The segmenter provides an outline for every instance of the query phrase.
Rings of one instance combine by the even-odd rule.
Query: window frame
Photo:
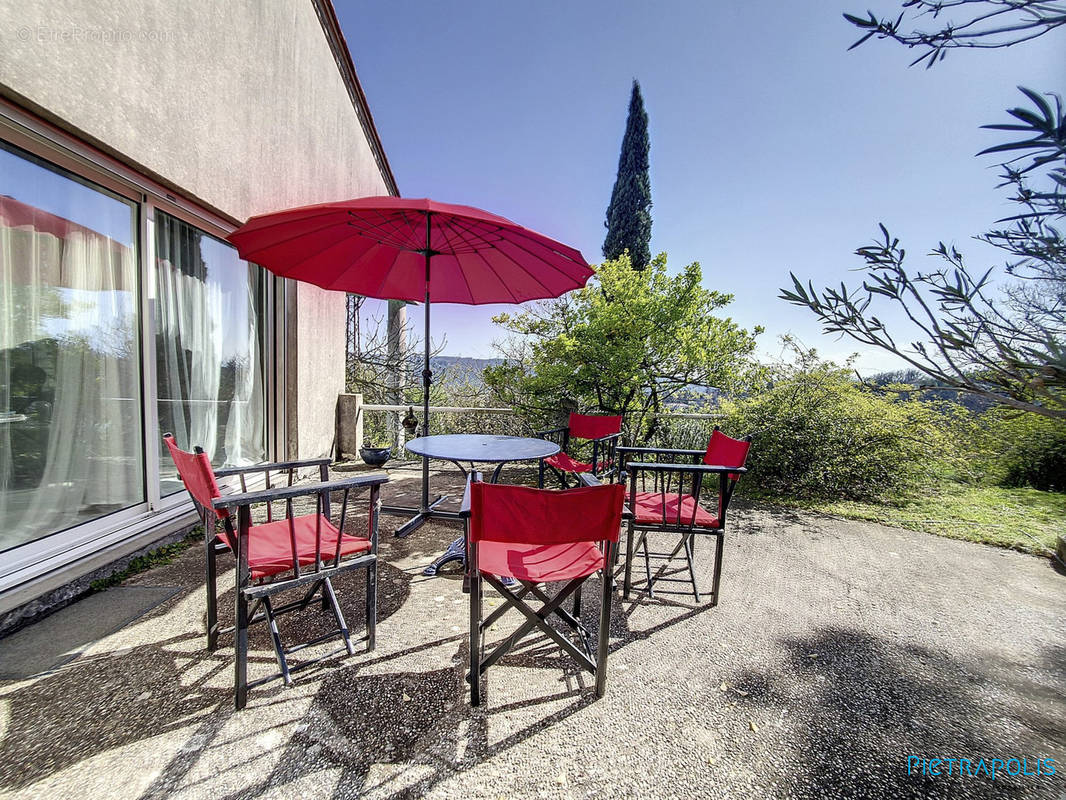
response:
[[[18,587],[113,549],[115,558],[149,544],[158,537],[160,530],[184,519],[195,523],[192,502],[182,492],[163,497],[160,489],[159,426],[155,363],[155,323],[156,279],[155,214],[158,209],[222,240],[237,227],[237,223],[185,198],[89,144],[0,98],[0,140],[84,181],[132,202],[134,207],[139,295],[138,299],[140,360],[144,501],[6,550],[0,560],[0,611],[9,606],[3,597]],[[284,280],[268,274],[263,302],[263,388],[265,396],[266,458],[274,461],[285,450],[284,405],[284,366],[279,357],[283,353],[285,306]],[[61,584],[82,574],[73,570]]]

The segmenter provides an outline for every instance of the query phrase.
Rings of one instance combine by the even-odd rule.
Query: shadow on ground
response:
[[[791,745],[777,760],[770,758],[765,765],[799,797],[819,797],[824,787],[832,787],[838,796],[872,798],[979,797],[1053,797],[1052,778],[1010,776],[1001,765],[993,781],[987,772],[974,776],[949,775],[946,760],[939,776],[925,775],[917,761],[908,775],[908,757],[970,759],[974,770],[982,757],[990,769],[992,759],[1026,758],[1031,772],[1036,773],[1036,760],[1051,756],[1062,743],[1066,706],[1063,696],[1027,681],[1019,665],[990,662],[968,667],[939,651],[920,646],[904,646],[871,633],[848,628],[826,628],[813,635],[782,639],[782,659],[764,670],[736,672],[727,682],[741,707],[775,720],[778,728],[786,730]],[[1061,663],[1064,648],[1053,647],[1046,656]],[[1005,680],[1016,692],[1001,690]]]
[[[519,765],[535,774],[559,768],[559,755],[571,767],[593,760],[589,753],[611,752],[600,785],[627,794],[650,773],[670,769],[679,783],[649,788],[645,795],[699,793],[708,787],[725,796],[759,795],[736,774],[709,774],[708,750],[693,751],[693,731],[770,785],[764,794],[877,798],[1018,796],[1053,797],[1051,788],[1014,779],[906,776],[907,756],[993,758],[1053,756],[1064,749],[1066,645],[1054,641],[1042,649],[1040,665],[991,658],[964,664],[945,649],[915,644],[854,614],[827,614],[828,602],[846,604],[853,589],[870,608],[895,602],[894,586],[869,600],[876,589],[851,572],[866,562],[848,562],[848,591],[837,589],[832,572],[797,579],[794,564],[802,546],[812,546],[808,559],[839,545],[834,531],[816,530],[807,516],[761,509],[763,528],[795,530],[794,538],[778,547],[740,516],[733,518],[744,542],[731,541],[725,564],[723,605],[718,608],[683,597],[614,596],[607,699],[596,703],[591,680],[545,638],[530,638],[492,669],[501,677],[486,689],[485,705],[474,709],[468,703],[465,607],[458,574],[424,579],[420,570],[460,532],[456,525],[430,523],[406,540],[391,537],[402,517],[383,518],[379,599],[379,650],[330,660],[298,673],[292,689],[277,682],[256,689],[246,712],[232,711],[232,644],[227,637],[215,654],[203,650],[201,552],[197,547],[158,574],[184,589],[135,624],[158,635],[124,649],[91,652],[61,669],[0,689],[0,789],[37,793],[50,777],[114,750],[144,748],[153,769],[148,786],[125,794],[152,797],[178,794],[233,799],[263,795],[416,797],[464,786],[444,782],[474,769],[486,792],[568,796],[568,785],[511,786]],[[347,573],[335,587],[354,635],[363,632],[363,574]],[[310,638],[328,622],[321,613],[285,617],[282,635],[293,641]],[[268,631],[262,625],[251,631],[252,673],[275,669]],[[599,615],[600,581],[592,579],[585,589],[582,617],[592,630]],[[390,484],[389,503],[417,498],[417,483]],[[461,488],[461,476],[452,473],[436,481],[450,494]],[[517,623],[513,611],[493,635],[503,638]],[[169,734],[180,743],[168,751],[151,743]],[[233,583],[219,598],[222,609],[233,607]],[[711,559],[709,546],[699,551],[703,570]],[[655,750],[670,736],[674,750]],[[874,558],[870,575],[886,569]],[[151,586],[151,572],[135,581]]]

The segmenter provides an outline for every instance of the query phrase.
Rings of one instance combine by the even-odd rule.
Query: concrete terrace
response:
[[[1000,797],[1061,798],[1066,784],[1066,580],[1046,561],[1008,551],[870,524],[740,506],[727,536],[722,603],[714,608],[680,597],[618,601],[615,607],[607,696],[594,702],[589,675],[580,674],[543,639],[533,641],[489,671],[486,705],[472,710],[464,683],[467,605],[458,577],[422,578],[421,569],[459,532],[455,524],[428,524],[406,541],[391,538],[400,517],[383,517],[378,649],[300,671],[291,689],[278,682],[253,690],[245,712],[232,711],[232,650],[204,651],[202,549],[193,547],[172,564],[132,577],[121,586],[93,595],[0,642],[0,797],[228,798],[389,797]],[[977,778],[907,776],[907,757],[1055,758],[1057,776]],[[362,575],[336,586],[350,626],[362,626]],[[267,631],[260,625],[252,630],[251,678],[275,668]],[[303,634],[318,625],[314,611],[282,620],[283,630]],[[408,470],[399,470],[385,500],[418,492]],[[233,574],[229,569],[220,578],[223,612],[232,608]],[[597,614],[595,591],[588,591],[585,615]],[[459,475],[448,472],[436,479],[458,488]],[[498,622],[501,636],[512,628],[513,614]]]

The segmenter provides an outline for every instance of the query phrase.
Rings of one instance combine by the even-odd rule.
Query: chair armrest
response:
[[[482,481],[482,474],[479,472],[473,472],[468,475],[467,483],[464,492],[459,512],[460,516],[465,518],[470,516],[471,510],[471,484],[475,481]]]
[[[618,433],[606,435],[602,437],[599,437],[591,441],[606,442],[620,438],[622,434],[619,431]]]
[[[630,469],[643,469],[678,472],[723,473],[745,473],[749,470],[745,467],[733,467],[717,465],[664,463],[646,462],[627,462],[626,467]]]
[[[701,456],[705,454],[705,450],[674,449],[664,448],[624,446],[618,446],[615,451],[621,455],[628,453],[653,453],[665,455],[674,455]]]
[[[546,435],[564,432],[568,430],[568,427],[564,426],[556,428],[543,430],[534,432],[535,436],[542,438]]]
[[[226,477],[251,472],[260,472],[293,469],[332,464],[332,459],[328,457],[323,458],[281,462],[264,463],[239,467],[232,467],[213,470],[216,477]]]
[[[214,508],[250,505],[255,503],[287,499],[309,495],[381,485],[390,480],[386,474],[371,474],[340,480],[305,484],[288,487],[280,487],[253,492],[225,495],[214,499],[212,503]]]

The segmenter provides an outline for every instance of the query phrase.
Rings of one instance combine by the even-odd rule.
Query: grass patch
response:
[[[1056,538],[1066,533],[1066,494],[1028,489],[946,483],[923,495],[889,503],[877,503],[836,500],[813,502],[790,501],[786,498],[775,498],[775,502],[852,519],[866,520],[907,529],[1043,555],[1049,550],[1054,551]]]
[[[194,544],[203,540],[203,533],[202,528],[198,526],[182,539],[163,546],[131,560],[126,568],[108,577],[90,582],[90,592],[98,592],[119,584],[132,576],[156,567],[169,564]]]

